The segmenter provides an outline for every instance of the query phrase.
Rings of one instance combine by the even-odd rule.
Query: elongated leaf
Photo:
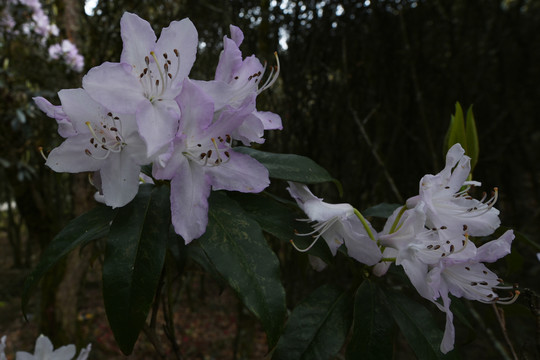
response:
[[[463,114],[463,110],[459,102],[456,102],[454,120],[452,124],[452,129],[451,131],[449,148],[456,143],[460,143],[463,147],[467,147],[466,146],[465,119]]]
[[[388,310],[400,328],[402,333],[419,359],[457,359],[455,352],[451,352],[445,355],[440,352],[440,346],[443,336],[443,332],[435,322],[430,312],[423,306],[400,292],[386,290],[383,295],[381,291],[381,297],[388,309]]]
[[[247,215],[259,223],[263,231],[268,233],[283,241],[289,242],[292,239],[297,246],[303,248],[307,248],[314,239],[310,236],[301,236],[297,234],[306,234],[311,232],[312,228],[305,222],[296,220],[306,216],[298,211],[298,207],[293,202],[291,207],[289,207],[271,197],[260,194],[231,193],[229,196],[236,200],[239,205],[244,209]],[[327,263],[331,262],[333,257],[328,247],[323,239],[309,250],[309,254],[316,256],[322,259]]]
[[[304,301],[295,307],[289,319],[284,333],[280,339],[272,358],[276,360],[307,360],[330,359],[340,350],[347,336],[352,320],[352,305],[351,294],[326,285],[316,290]]]
[[[155,295],[163,267],[167,244],[168,233],[170,221],[169,188],[165,186],[157,187],[150,185],[142,185],[138,194],[132,202],[120,209],[112,224],[107,242],[107,246],[103,268],[103,294],[107,316],[116,340],[124,354],[130,354],[144,323]]]
[[[378,287],[372,282],[365,280],[356,292],[354,308],[354,316],[353,331],[351,339],[347,348],[347,358],[351,360],[359,359],[372,360],[377,360],[392,359],[393,355],[393,336],[395,324],[391,316],[381,302]]]
[[[456,102],[455,107],[455,114],[451,115],[451,119],[449,128],[447,133],[445,137],[445,144],[443,157],[445,158],[447,152],[454,144],[459,143],[465,148],[467,147],[466,140],[465,125],[465,121],[462,108],[459,102]]]
[[[272,178],[298,182],[306,184],[310,184],[333,181],[341,190],[341,185],[333,178],[330,175],[327,171],[312,160],[303,156],[292,154],[280,154],[261,151],[245,147],[236,147],[234,150],[251,156],[264,165],[268,170]]]
[[[221,290],[225,289],[227,285],[225,280],[221,274],[218,271],[206,253],[202,248],[199,242],[196,241],[189,244],[186,248],[187,256],[194,261],[200,265],[205,272],[211,275],[213,279],[217,282]]]
[[[236,292],[243,303],[261,322],[267,334],[269,346],[274,346],[281,331],[286,312],[285,301],[285,292],[280,280],[278,259],[268,245],[258,224],[248,216],[236,202],[221,192],[214,192],[210,197],[209,219],[206,233],[197,241],[219,272]]]
[[[51,242],[42,254],[40,261],[31,274],[26,280],[24,285],[22,297],[22,308],[24,313],[29,300],[30,293],[35,287],[46,273],[65,256],[80,245],[84,245],[90,241],[105,237],[109,231],[109,225],[117,211],[105,206],[100,205],[71,221]]]

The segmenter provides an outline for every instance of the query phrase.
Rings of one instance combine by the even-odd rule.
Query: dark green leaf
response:
[[[307,157],[293,154],[280,154],[261,151],[245,147],[236,147],[234,150],[251,156],[264,165],[268,170],[272,178],[309,184],[333,181],[340,189],[341,186],[326,170]]]
[[[300,236],[296,234],[305,234],[314,230],[305,222],[296,220],[306,216],[299,212],[297,205],[291,202],[292,206],[287,206],[271,197],[260,194],[231,193],[230,196],[237,201],[240,206],[245,210],[246,214],[258,222],[263,230],[281,240],[288,242],[292,239],[295,244],[301,248],[307,248],[314,239],[310,236]],[[309,254],[316,256],[320,258],[327,263],[331,263],[333,256],[323,239],[310,249]]]
[[[330,359],[341,349],[349,331],[352,320],[352,301],[350,292],[344,292],[326,285],[317,289],[304,301],[295,307],[289,319],[284,333],[280,339],[272,358],[276,360],[307,360]]]
[[[365,210],[361,213],[365,216],[371,216],[375,217],[386,218],[390,217],[395,210],[403,205],[399,204],[381,203],[377,205],[376,205]]]
[[[209,200],[209,219],[206,233],[197,241],[214,265],[217,270],[237,293],[243,303],[261,322],[267,334],[269,346],[274,346],[281,331],[286,312],[285,303],[285,293],[280,280],[278,259],[268,245],[257,222],[251,219],[235,201],[220,192],[213,192]]]
[[[100,205],[71,221],[51,242],[42,254],[40,261],[30,276],[26,279],[23,290],[22,299],[23,314],[29,299],[30,293],[49,269],[55,265],[65,256],[74,249],[89,242],[106,236],[109,230],[109,225],[114,216],[116,211],[106,206]]]
[[[226,283],[222,275],[218,271],[215,266],[209,258],[205,251],[201,248],[200,242],[195,241],[186,246],[187,256],[200,265],[207,273],[211,275],[213,279],[217,281],[219,285],[222,290],[226,287]]]
[[[424,306],[409,298],[401,292],[387,290],[381,293],[381,297],[388,310],[400,328],[402,333],[419,359],[456,359],[456,352],[451,352],[445,355],[441,353],[440,349],[443,333],[434,320],[432,315]]]
[[[381,303],[380,294],[376,285],[368,280],[365,280],[356,292],[354,308],[354,316],[353,331],[351,339],[347,348],[347,358],[353,360],[357,359],[376,360],[392,359],[393,355],[393,336],[395,324],[391,316]]]
[[[143,326],[156,292],[163,266],[167,245],[168,232],[170,221],[169,188],[165,186],[157,187],[150,185],[142,185],[138,194],[132,202],[119,210],[110,229],[103,268],[103,294],[107,316],[112,330],[121,350],[126,354],[130,354]]]

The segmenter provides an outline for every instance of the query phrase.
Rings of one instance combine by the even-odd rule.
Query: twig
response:
[[[511,359],[506,350],[494,334],[491,328],[488,328],[481,317],[476,311],[470,302],[468,302],[468,309],[475,319],[475,320],[486,333],[492,343],[494,348],[499,352],[503,359],[507,360],[511,360]]]
[[[143,329],[143,331],[151,343],[161,359],[166,359],[166,355],[162,348],[161,347],[160,342],[156,334],[155,329],[150,328],[145,322]]]
[[[410,74],[416,94],[416,101],[418,105],[419,113],[421,119],[424,127],[428,148],[431,154],[433,167],[435,171],[438,167],[436,153],[430,128],[430,124],[428,121],[425,110],[423,97],[413,59],[411,47],[407,33],[405,21],[403,15],[403,11],[399,11],[399,15],[402,37],[409,62],[410,68]]]
[[[498,321],[500,325],[504,338],[511,352],[514,359],[515,360],[519,360],[516,353],[514,348],[511,342],[507,332],[503,309],[497,307],[495,303],[493,303],[492,306],[495,313]]]
[[[159,306],[162,288],[164,283],[163,279],[164,275],[164,271],[163,271],[159,280],[158,287],[156,292],[151,314],[150,324],[144,323],[143,331],[149,340],[160,357],[164,359],[166,358],[166,355],[160,344],[161,344],[156,334],[156,330],[157,315],[159,310]]]
[[[167,258],[165,266],[167,267],[166,272],[166,280],[167,284],[166,293],[162,300],[163,311],[165,322],[163,326],[166,335],[168,339],[171,344],[172,348],[177,360],[181,360],[182,356],[179,345],[176,340],[174,321],[173,301],[170,299],[173,297],[171,287],[172,289],[171,268],[170,262],[171,264],[170,258]]]
[[[349,101],[349,109],[355,121],[359,128],[362,135],[363,139],[371,151],[373,156],[378,164],[382,168],[384,175],[390,186],[392,191],[398,200],[399,202],[403,203],[403,199],[392,177],[388,171],[384,162],[379,155],[368,134],[365,129],[364,124],[375,114],[378,109],[379,105],[373,108],[370,112],[364,119],[365,120],[360,120],[356,112],[352,107]]]

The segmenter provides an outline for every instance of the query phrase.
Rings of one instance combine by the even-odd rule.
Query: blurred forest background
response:
[[[22,282],[48,242],[70,220],[94,205],[86,175],[55,174],[47,167],[37,149],[42,145],[47,152],[60,143],[55,122],[40,112],[30,99],[40,95],[59,105],[56,93],[63,88],[81,87],[81,78],[87,70],[106,61],[119,61],[122,45],[119,22],[124,11],[134,12],[151,23],[157,32],[171,21],[189,17],[198,29],[200,46],[191,78],[212,79],[224,35],[229,35],[229,23],[239,26],[244,32],[243,53],[273,63],[273,52],[277,50],[282,67],[279,81],[261,96],[257,108],[281,114],[284,130],[268,133],[261,150],[304,155],[314,159],[343,184],[344,195],[342,199],[332,185],[316,187],[313,192],[331,202],[348,202],[361,210],[382,202],[399,203],[418,193],[418,181],[425,173],[437,173],[444,166],[443,140],[457,100],[465,107],[473,105],[480,141],[480,158],[473,177],[483,183],[483,191],[499,186],[502,224],[515,229],[539,244],[540,224],[540,1],[530,0],[402,0],[306,0],[302,1],[274,0],[215,1],[203,0],[98,0],[93,9],[85,11],[85,0],[42,0],[43,9],[60,29],[60,36],[76,44],[85,61],[84,72],[77,73],[61,62],[51,61],[43,48],[35,47],[36,39],[15,35],[0,27],[0,202],[2,206],[0,229],[0,336],[14,329],[7,325],[20,317],[18,305]],[[84,279],[91,284],[93,277],[85,272],[94,252],[83,251],[72,256],[46,280],[36,302],[35,324],[58,344],[100,342],[88,331],[81,336],[81,302],[88,294]],[[514,253],[497,267],[504,279],[540,292],[540,263],[536,257],[538,246],[521,237],[515,242]],[[519,306],[505,308],[513,317],[506,322],[517,351],[533,355],[540,336],[528,308],[534,297],[524,295]],[[493,338],[503,339],[498,326],[488,327],[477,350],[495,346]],[[240,329],[230,342],[239,359]],[[38,328],[23,342],[25,350],[31,350]],[[115,358],[95,343],[96,353],[106,358]],[[191,358],[221,358],[201,351]],[[276,183],[272,190],[285,195],[283,183]],[[298,283],[285,280],[287,290]],[[18,15],[25,17],[23,7]]]

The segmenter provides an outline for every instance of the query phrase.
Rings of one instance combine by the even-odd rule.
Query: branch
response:
[[[365,129],[364,125],[375,113],[378,109],[379,105],[373,108],[370,112],[364,119],[365,120],[360,120],[356,112],[352,107],[349,101],[349,109],[355,121],[359,128],[362,135],[363,139],[370,149],[374,158],[381,168],[382,168],[384,175],[390,186],[392,191],[398,200],[399,202],[403,203],[404,201],[392,177],[388,171],[386,166],[384,162],[379,155],[368,134]]]

